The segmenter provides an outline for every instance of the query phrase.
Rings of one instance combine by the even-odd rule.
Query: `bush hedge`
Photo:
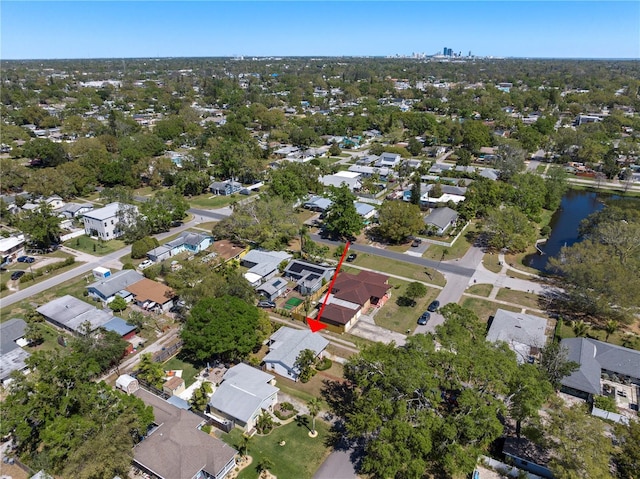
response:
[[[315,368],[319,371],[323,371],[329,369],[332,365],[332,361],[329,359],[325,357],[326,358],[322,358],[316,365]]]
[[[61,262],[54,263],[44,267],[40,268],[26,274],[20,278],[20,283],[25,283],[39,277],[44,275],[46,271],[47,272],[51,272],[65,267],[71,265],[75,263],[75,257],[70,257]]]

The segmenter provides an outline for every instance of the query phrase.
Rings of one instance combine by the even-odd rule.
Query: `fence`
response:
[[[291,310],[291,317],[296,320],[303,321],[306,319],[306,313],[305,306],[306,300]],[[310,301],[316,301],[325,294],[330,284],[331,283],[325,283],[319,290],[312,294],[307,297]]]
[[[452,241],[448,243],[447,242],[434,240],[428,238],[424,238],[424,241],[428,242],[428,243],[442,246],[447,247],[451,247],[458,239],[463,233],[469,225],[468,221]]]
[[[481,456],[480,459],[486,466],[506,476],[514,478],[519,478],[522,471],[515,467],[502,462],[491,458],[486,456]],[[529,472],[525,472],[524,475],[529,479],[544,479],[540,476],[536,475]]]
[[[153,354],[153,362],[159,362],[163,363],[164,362],[179,352],[183,345],[183,341],[181,339],[174,343],[170,346],[166,347],[159,351]]]
[[[63,235],[60,236],[60,241],[63,242],[67,241],[74,238],[81,236],[85,234],[85,230],[84,229],[80,229],[67,234]]]

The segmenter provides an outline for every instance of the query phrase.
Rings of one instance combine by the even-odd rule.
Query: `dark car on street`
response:
[[[11,275],[10,279],[13,280],[17,280],[21,278],[25,273],[25,271],[14,271]]]
[[[419,318],[417,322],[420,325],[426,325],[430,318],[430,313],[426,311],[419,317]]]
[[[431,302],[427,309],[430,312],[436,312],[440,305],[440,302],[437,300],[435,300]]]

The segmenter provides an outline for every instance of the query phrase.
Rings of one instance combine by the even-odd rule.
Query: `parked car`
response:
[[[430,318],[430,313],[426,311],[419,317],[419,318],[417,322],[420,325],[426,325]]]
[[[437,300],[435,300],[431,302],[427,309],[430,312],[436,312],[440,305],[440,302]]]
[[[417,238],[413,240],[411,244],[411,247],[418,247],[422,242],[422,240],[418,238]]]
[[[25,273],[25,271],[14,271],[11,275],[10,279],[13,280],[17,280],[21,278]]]
[[[276,303],[272,301],[268,301],[264,300],[258,302],[257,306],[261,308],[274,308],[276,307]]]
[[[148,259],[139,264],[138,267],[139,270],[143,270],[153,265],[154,263],[154,262]]]
[[[352,253],[348,255],[346,259],[347,262],[352,262],[357,258],[357,254],[356,253]]]
[[[17,258],[18,263],[19,262],[26,263],[31,263],[35,262],[35,258],[28,256],[21,256]]]

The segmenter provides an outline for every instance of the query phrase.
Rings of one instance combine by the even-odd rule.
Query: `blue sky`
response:
[[[259,56],[408,55],[414,52],[430,54],[441,52],[445,46],[459,52],[483,56],[578,58],[640,58],[640,2],[635,1],[471,1],[393,1],[257,1],[181,1],[100,1],[42,2],[1,0],[0,5],[0,59],[13,59],[200,56]]]

